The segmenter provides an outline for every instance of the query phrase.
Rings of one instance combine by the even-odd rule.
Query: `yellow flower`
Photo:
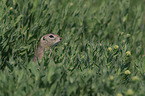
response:
[[[126,93],[126,95],[131,96],[133,96],[134,95],[134,91],[132,89],[128,89]]]
[[[121,32],[121,35],[125,34],[123,33],[125,32]]]
[[[115,96],[124,96],[120,93],[116,93],[118,94]]]
[[[130,37],[132,35],[128,34],[127,33],[127,37]]]
[[[132,76],[132,81],[136,82],[137,80],[138,82],[139,78],[138,76],[134,76],[133,78]]]
[[[116,45],[115,44],[114,49],[118,49],[119,47],[120,46]]]
[[[84,23],[80,22],[80,26],[84,25],[82,24]]]
[[[102,82],[105,82],[104,78],[103,80],[102,78]]]
[[[81,59],[84,59],[85,57],[86,56],[82,55]]]
[[[114,80],[114,76],[110,76],[109,79],[109,80],[113,81],[111,80]]]
[[[67,45],[67,43],[64,43],[64,45]]]
[[[131,52],[129,51],[127,51],[126,54],[127,56],[131,56]]]
[[[111,46],[110,48],[109,46],[108,49],[111,53],[112,49]]]
[[[10,11],[11,10],[14,8],[10,7]]]
[[[70,6],[73,6],[73,3],[70,3]]]
[[[127,69],[124,73],[127,75],[129,75],[131,72],[128,70]]]

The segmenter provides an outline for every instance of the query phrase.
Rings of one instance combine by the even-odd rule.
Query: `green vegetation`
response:
[[[121,96],[145,96],[145,33],[145,20],[144,7],[145,3],[144,0],[0,0],[0,75],[0,96],[71,96]],[[43,60],[39,64],[39,71],[37,64],[33,63],[32,60],[34,52],[42,35],[49,33],[56,33],[62,37],[62,41],[54,48],[50,59],[48,58],[49,50],[45,54]]]

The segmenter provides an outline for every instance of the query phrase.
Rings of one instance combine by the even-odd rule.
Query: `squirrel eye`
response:
[[[51,38],[54,38],[54,36],[52,35],[48,36]]]
[[[43,37],[43,40],[45,40],[45,37]]]

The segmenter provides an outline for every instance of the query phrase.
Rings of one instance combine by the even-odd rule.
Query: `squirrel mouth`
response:
[[[50,47],[52,47],[56,46],[61,40],[58,41],[54,44]]]

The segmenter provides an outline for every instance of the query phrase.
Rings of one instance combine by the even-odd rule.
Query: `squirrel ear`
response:
[[[44,40],[46,40],[44,36],[43,39]]]

